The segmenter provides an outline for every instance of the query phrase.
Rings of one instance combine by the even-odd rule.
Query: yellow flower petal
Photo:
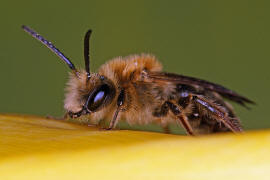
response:
[[[269,179],[270,171],[270,131],[249,132],[242,134],[223,134],[194,137],[145,132],[123,130],[119,131],[102,131],[92,127],[83,126],[59,121],[30,116],[0,115],[0,176],[2,180],[11,179],[36,179],[40,180],[45,179],[127,179],[201,179]]]

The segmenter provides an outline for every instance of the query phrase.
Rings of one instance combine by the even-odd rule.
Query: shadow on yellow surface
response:
[[[0,175],[1,179],[268,179],[270,174],[270,158],[269,154],[270,146],[270,131],[249,132],[242,134],[224,134],[195,137],[172,135],[157,133],[124,130],[110,131],[101,131],[93,127],[84,126],[70,123],[30,116],[0,115]]]

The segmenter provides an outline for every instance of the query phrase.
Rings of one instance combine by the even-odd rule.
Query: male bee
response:
[[[243,131],[239,119],[235,114],[231,105],[223,99],[228,99],[244,106],[248,103],[254,104],[254,102],[223,86],[200,79],[166,72],[163,72],[161,63],[152,55],[144,54],[125,57],[118,57],[109,61],[100,67],[97,73],[90,73],[89,42],[92,30],[87,31],[84,38],[84,52],[85,70],[77,70],[72,62],[51,43],[33,30],[26,26],[22,26],[23,29],[50,49],[64,61],[72,71],[67,85],[64,103],[64,107],[66,111],[66,115],[72,118],[84,116],[91,122],[97,123],[104,119],[110,120],[108,130],[114,129],[120,120],[124,120],[129,124],[140,124],[157,123],[167,130],[169,123],[175,123],[180,124],[185,130],[187,134],[192,135],[231,131],[236,133]]]

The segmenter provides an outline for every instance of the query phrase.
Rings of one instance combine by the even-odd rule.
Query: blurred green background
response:
[[[20,29],[22,24],[30,26],[52,42],[71,59],[77,67],[83,67],[83,36],[87,29],[93,29],[93,35],[91,41],[92,70],[96,70],[100,65],[113,57],[145,52],[155,54],[164,65],[164,70],[181,74],[198,77],[221,84],[238,92],[257,102],[257,106],[251,106],[251,111],[234,104],[236,110],[246,129],[270,128],[270,120],[268,116],[270,97],[269,70],[270,44],[270,1],[225,0],[221,1],[179,1],[144,0],[128,1],[123,0],[105,1],[100,0],[76,1],[57,1],[53,0],[39,1],[30,0],[18,1],[12,1],[2,0],[0,10],[1,23],[0,36],[0,59],[1,75],[0,112],[12,113],[61,116],[64,112],[63,108],[64,88],[67,78],[68,67],[61,62],[58,57],[37,41]]]

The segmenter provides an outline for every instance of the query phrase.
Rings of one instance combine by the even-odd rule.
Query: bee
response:
[[[197,78],[165,72],[162,71],[162,65],[153,55],[145,54],[114,58],[101,66],[97,73],[90,72],[90,66],[89,45],[91,30],[87,31],[84,38],[84,53],[85,69],[78,70],[71,61],[50,42],[29,27],[22,25],[23,30],[45,45],[57,55],[63,62],[67,64],[71,71],[67,85],[64,103],[64,108],[66,111],[66,117],[77,118],[84,115],[91,122],[98,123],[102,120],[109,120],[109,127],[105,128],[108,130],[114,129],[120,120],[124,120],[129,124],[142,124],[157,123],[166,130],[171,123],[175,123],[181,125],[185,130],[188,135],[193,135],[206,134],[220,132],[233,132],[237,133],[243,131],[241,124],[232,107],[225,99],[233,101],[243,106],[249,103],[254,105],[254,102],[223,86]]]

